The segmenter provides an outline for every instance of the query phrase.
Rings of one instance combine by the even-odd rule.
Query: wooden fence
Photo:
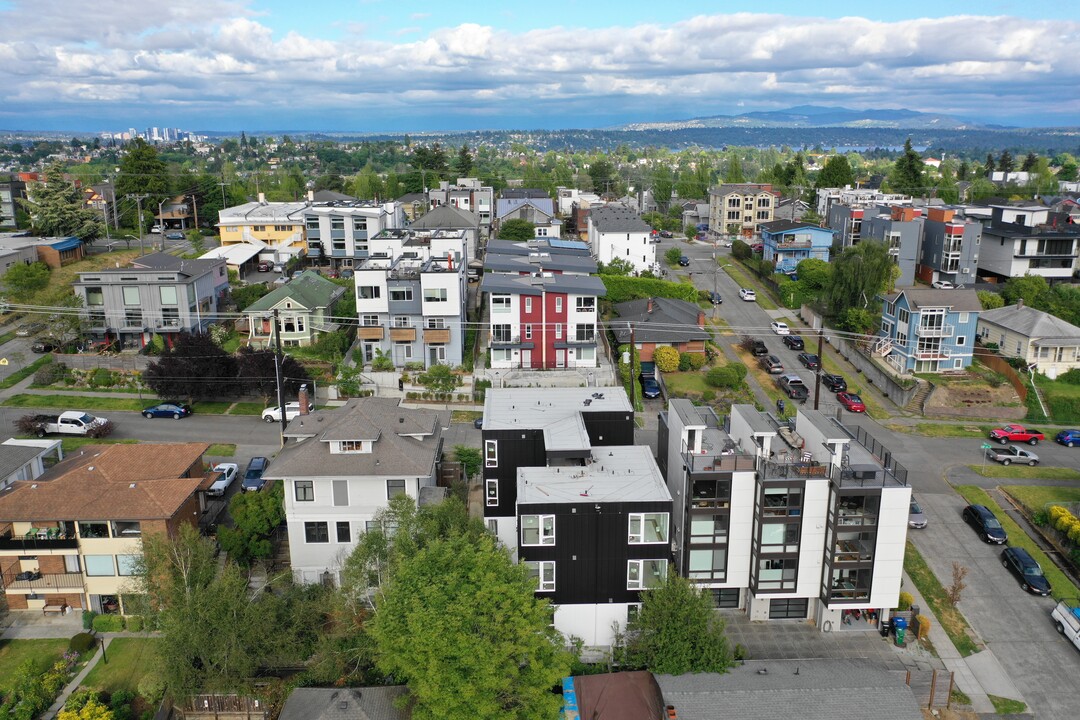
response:
[[[992,351],[982,347],[974,347],[974,354],[975,358],[992,370],[1005,376],[1009,381],[1020,398],[1022,402],[1026,402],[1027,396],[1029,391],[1023,380],[1016,371],[1003,357]]]

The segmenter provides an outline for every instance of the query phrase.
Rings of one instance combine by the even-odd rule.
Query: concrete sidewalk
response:
[[[913,604],[919,606],[921,614],[932,618],[929,638],[937,654],[947,669],[953,673],[956,687],[970,698],[972,708],[976,713],[993,715],[996,711],[988,696],[993,695],[1023,701],[1023,697],[990,649],[986,649],[965,658],[960,654],[910,577],[905,571],[903,589],[914,598]]]
[[[80,672],[68,683],[54,702],[43,714],[39,716],[39,720],[50,720],[57,715],[71,695],[78,689],[85,678],[101,659],[111,641],[111,637],[100,636],[101,641],[95,653]]]

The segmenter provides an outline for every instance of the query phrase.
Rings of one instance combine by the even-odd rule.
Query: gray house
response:
[[[135,259],[129,267],[80,273],[73,285],[74,294],[83,301],[86,326],[92,337],[139,346],[145,346],[155,334],[170,336],[183,332],[200,332],[216,320],[219,306],[228,294],[228,277],[225,260],[187,260],[165,253],[154,253]]]

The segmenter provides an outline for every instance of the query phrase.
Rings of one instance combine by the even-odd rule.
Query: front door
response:
[[[556,368],[566,368],[566,349],[558,349],[555,351],[556,355]]]
[[[532,350],[530,349],[524,349],[520,351],[521,353],[521,367],[526,368],[532,368],[532,356],[531,358]]]
[[[363,345],[363,351],[365,363],[369,363],[373,361],[375,357],[375,351],[378,346],[377,343],[365,342]]]

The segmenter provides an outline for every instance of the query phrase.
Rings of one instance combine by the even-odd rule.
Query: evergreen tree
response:
[[[924,178],[924,164],[920,155],[912,149],[910,138],[905,141],[904,151],[894,164],[890,173],[889,182],[891,188],[896,192],[908,195],[915,196],[923,194],[925,185]]]
[[[724,178],[725,183],[737,184],[746,182],[739,156],[734,152],[729,155],[728,163]]]
[[[1033,152],[1029,152],[1024,159],[1021,166],[1021,170],[1025,172],[1029,172],[1033,171],[1038,161],[1038,156]]]
[[[999,157],[997,165],[998,170],[1006,174],[1013,172],[1015,166],[1015,162],[1008,150],[1003,150]]]
[[[473,159],[467,144],[463,144],[458,152],[456,160],[456,170],[459,177],[467,177],[471,175],[473,164]]]
[[[854,184],[855,176],[846,155],[832,155],[819,175],[815,184],[815,188],[841,188]]]
[[[104,232],[101,213],[86,205],[82,192],[65,179],[63,167],[57,163],[46,169],[43,182],[30,184],[28,191],[29,198],[18,200],[29,215],[33,229],[36,234],[48,236],[74,236],[90,243]]]
[[[988,179],[992,178],[993,174],[996,170],[995,160],[992,154],[988,154],[985,163],[985,175]]]
[[[115,186],[117,199],[122,199],[126,195],[147,195],[142,201],[143,213],[155,213],[159,202],[165,200],[169,193],[169,177],[166,164],[160,157],[156,149],[140,138],[138,138],[127,146],[126,152],[120,162]],[[120,203],[122,210],[122,223],[135,228],[140,220],[135,217],[136,204],[133,200]]]
[[[970,172],[970,168],[967,160],[963,160],[960,165],[957,172],[957,179],[961,181],[966,181]]]

